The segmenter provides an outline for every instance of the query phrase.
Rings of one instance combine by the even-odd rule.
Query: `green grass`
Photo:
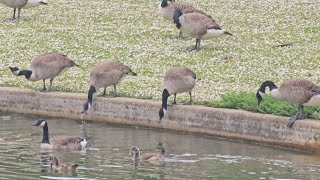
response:
[[[210,107],[225,108],[236,109],[240,109],[267,114],[271,114],[283,116],[293,116],[297,111],[297,107],[284,101],[277,101],[273,99],[270,95],[264,97],[262,102],[258,105],[256,97],[254,93],[242,92],[237,93],[230,93],[222,96],[221,100],[217,101],[202,101],[196,103]],[[319,118],[320,106],[315,106],[311,107],[305,107],[305,116],[311,118]]]
[[[0,4],[0,86],[8,86],[32,89],[40,89],[42,85],[41,81],[33,83],[26,80],[22,77],[14,77],[7,66],[15,66],[26,69],[34,57],[40,54],[54,51],[64,53],[79,64],[81,68],[72,68],[54,80],[53,86],[54,90],[87,93],[89,86],[89,72],[96,63],[106,60],[118,60],[130,66],[139,75],[135,77],[127,77],[118,88],[118,92],[124,96],[142,98],[160,99],[162,90],[162,79],[166,70],[175,66],[185,66],[192,69],[200,80],[194,90],[194,99],[203,104],[221,100],[223,95],[231,93],[242,92],[254,93],[263,81],[271,80],[278,84],[285,79],[293,77],[303,77],[320,84],[320,74],[319,31],[320,23],[319,2],[313,1],[304,4],[299,0],[281,2],[274,0],[265,1],[207,0],[183,0],[207,12],[225,29],[235,35],[202,41],[202,51],[190,53],[186,51],[187,47],[194,46],[196,40],[188,38],[182,41],[173,40],[169,37],[178,34],[178,30],[170,22],[166,22],[160,16],[158,8],[160,1],[129,0],[125,1],[107,0],[72,0],[68,1],[58,0],[50,0],[48,6],[41,6],[31,9],[23,9],[21,13],[21,20],[17,22],[7,21],[12,15],[12,9]],[[274,47],[278,44],[293,43],[293,47],[281,48]],[[188,95],[179,95],[178,99],[187,99]],[[244,104],[240,108],[255,108]]]

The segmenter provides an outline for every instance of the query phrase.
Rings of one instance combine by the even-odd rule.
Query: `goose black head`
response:
[[[18,75],[20,71],[19,68],[15,67],[9,67],[12,73],[17,76]]]
[[[162,0],[161,7],[165,7],[169,5],[171,2],[175,2],[175,0]]]
[[[89,101],[86,101],[83,106],[83,112],[82,110],[81,114],[88,112],[87,111],[91,106]]]
[[[46,120],[42,119],[40,119],[36,121],[32,124],[32,126],[36,126],[43,127],[47,124]]]
[[[159,124],[167,112],[167,110],[162,107],[159,109]]]
[[[182,10],[176,9],[174,12],[173,17],[174,23],[175,23],[177,28],[180,29],[181,25],[179,18],[179,17],[183,15],[181,11]]]
[[[259,90],[258,90],[256,94],[256,97],[258,101],[258,104],[259,106],[262,101],[265,94],[265,92],[263,92]]]
[[[261,103],[264,96],[266,92],[265,91],[266,87],[269,87],[270,91],[274,90],[272,89],[277,89],[278,87],[271,81],[266,81],[262,83],[259,89],[256,94],[256,96],[258,100],[258,106]]]

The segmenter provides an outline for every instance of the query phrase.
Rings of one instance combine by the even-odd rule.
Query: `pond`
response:
[[[320,160],[319,156],[293,150],[230,140],[209,136],[187,134],[130,126],[120,126],[101,123],[88,122],[84,124],[80,121],[13,114],[0,113],[0,179],[127,179],[166,179],[170,180],[187,179],[242,179],[246,180],[257,179],[320,179]],[[50,137],[65,135],[90,136],[89,145],[85,150],[78,152],[70,152],[46,151],[39,149],[42,136],[42,128],[31,126],[32,122],[41,118],[46,118],[49,126],[49,133]],[[166,150],[166,158],[164,164],[158,164],[143,162],[136,166],[133,160],[129,155],[129,150],[134,145],[139,146],[142,152],[157,152],[161,144]],[[57,174],[50,170],[49,155],[55,155],[65,163],[78,163],[77,175],[72,176]]]

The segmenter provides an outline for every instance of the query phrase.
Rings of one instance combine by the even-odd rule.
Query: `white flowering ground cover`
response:
[[[215,39],[202,41],[202,49],[198,52],[187,52],[185,48],[194,46],[196,40],[188,38],[182,41],[171,39],[172,35],[177,35],[178,31],[172,23],[163,20],[159,13],[159,0],[127,0],[123,1],[109,0],[48,0],[49,5],[21,10],[21,20],[17,22],[8,20],[12,15],[12,9],[0,4],[0,86],[8,86],[32,89],[39,89],[43,86],[41,80],[35,83],[27,81],[24,77],[16,77],[10,71],[8,66],[15,66],[26,69],[36,55],[54,51],[66,54],[81,67],[70,69],[54,80],[53,89],[59,91],[87,93],[89,86],[89,72],[96,63],[106,60],[118,60],[130,66],[139,75],[135,77],[127,77],[118,88],[118,92],[123,96],[142,98],[160,99],[162,90],[162,80],[164,73],[168,68],[176,66],[187,66],[196,72],[199,81],[194,91],[194,99],[198,101],[207,100],[218,100],[224,93],[241,91],[256,92],[262,81],[271,80],[278,83],[285,79],[292,77],[304,77],[320,85],[320,2],[316,0],[293,0],[287,1],[269,0],[265,1],[207,0],[183,0],[207,12],[225,29],[234,34],[234,36],[226,36]],[[293,43],[288,47],[275,47],[279,44]],[[187,99],[189,95],[179,95],[179,98]]]

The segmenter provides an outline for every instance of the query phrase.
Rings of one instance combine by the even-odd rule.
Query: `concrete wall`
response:
[[[288,118],[270,115],[259,114],[238,110],[210,108],[201,106],[189,106],[179,105],[168,108],[168,113],[160,124],[158,113],[161,104],[160,101],[134,99],[117,97],[115,98],[94,97],[94,106],[83,117],[84,120],[100,121],[120,124],[137,125],[173,130],[207,134],[247,141],[252,141],[291,148],[300,149],[320,153],[320,121],[312,120],[300,120],[295,123],[292,129],[287,128],[287,124]],[[23,89],[0,87],[0,111],[9,112],[68,118],[80,120],[82,107],[87,98],[86,94],[54,92],[50,93],[44,93]]]

